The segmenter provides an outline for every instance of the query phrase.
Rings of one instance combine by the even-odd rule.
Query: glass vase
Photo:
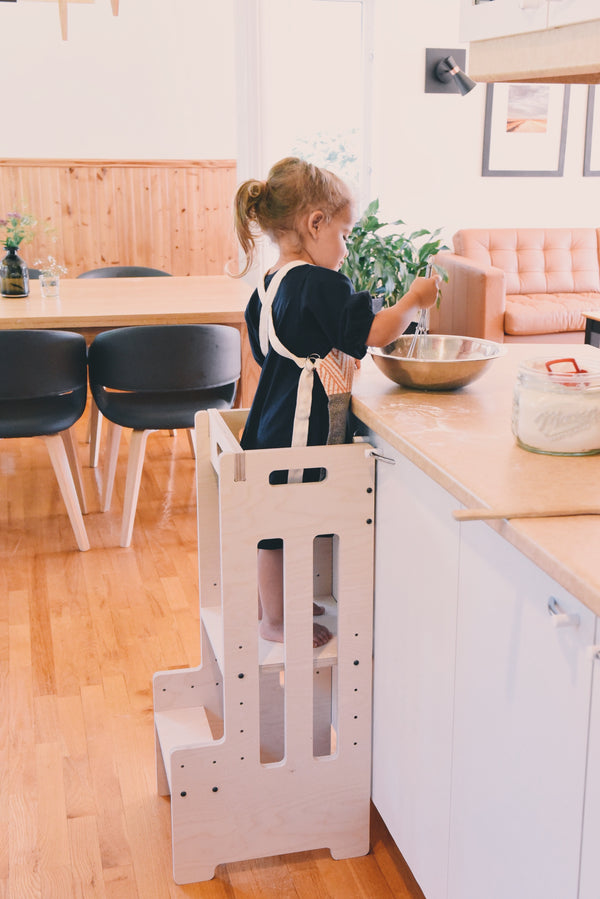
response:
[[[7,253],[0,265],[0,294],[5,297],[27,297],[29,294],[29,274],[27,265],[24,261],[17,253],[18,247],[11,246],[5,248]]]

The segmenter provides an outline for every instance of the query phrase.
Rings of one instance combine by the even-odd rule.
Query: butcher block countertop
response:
[[[464,388],[449,392],[426,392],[401,388],[382,375],[368,356],[362,363],[353,388],[353,412],[363,423],[398,450],[457,499],[457,510],[462,506],[520,511],[594,507],[600,512],[600,456],[555,456],[530,452],[517,446],[511,427],[513,392],[520,362],[533,357],[554,358],[573,355],[583,368],[586,361],[600,361],[600,349],[585,345],[563,345],[506,345],[506,354],[491,363],[480,378]],[[495,519],[488,524],[589,608],[600,616],[600,514],[562,517]]]

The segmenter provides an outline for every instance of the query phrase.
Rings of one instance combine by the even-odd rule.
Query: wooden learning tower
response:
[[[368,854],[371,766],[372,627],[375,459],[368,444],[244,451],[237,442],[247,411],[210,411],[197,414],[196,426],[201,632],[201,666],[155,673],[153,677],[158,791],[171,797],[173,869],[175,881],[181,884],[212,879],[217,864],[327,847],[335,859]],[[257,635],[257,543],[264,538],[283,538],[285,644],[267,642]],[[335,634],[327,645],[312,649],[312,597],[327,608],[320,620]],[[270,483],[271,472],[321,469],[321,480],[303,483]]]

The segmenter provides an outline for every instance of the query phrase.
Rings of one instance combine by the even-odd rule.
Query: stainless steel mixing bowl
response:
[[[463,387],[482,375],[493,360],[504,353],[503,345],[488,340],[454,335],[425,335],[418,337],[412,358],[408,358],[407,354],[412,340],[412,335],[405,335],[383,348],[369,348],[369,352],[378,368],[392,381],[406,387],[424,390],[451,390]]]

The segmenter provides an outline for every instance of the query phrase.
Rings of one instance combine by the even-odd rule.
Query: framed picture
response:
[[[583,176],[600,176],[600,91],[596,90],[596,85],[589,85],[588,90],[586,123],[585,142]]]
[[[510,177],[563,176],[570,91],[570,85],[559,84],[517,83],[487,84],[485,113],[482,176]]]

